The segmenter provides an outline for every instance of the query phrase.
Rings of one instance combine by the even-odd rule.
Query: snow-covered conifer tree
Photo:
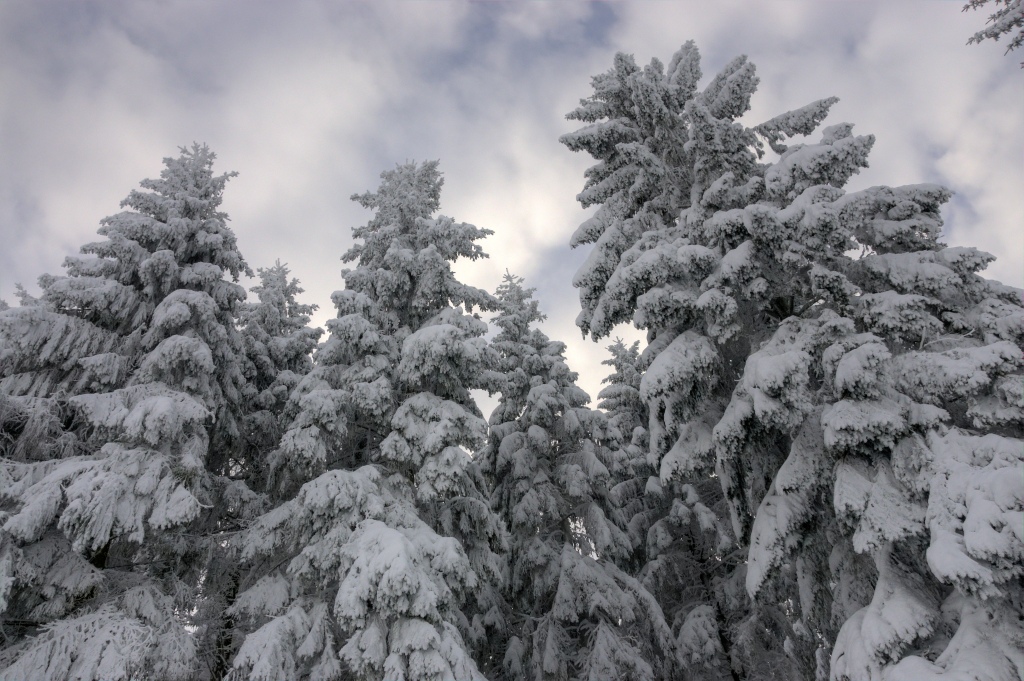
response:
[[[503,308],[494,323],[501,329],[492,344],[500,355],[499,370],[503,375],[500,403],[492,415],[489,445],[480,457],[496,482],[493,503],[510,527],[511,579],[508,590],[512,627],[503,662],[507,679],[666,679],[673,669],[674,647],[671,634],[652,595],[622,568],[633,550],[626,532],[615,523],[616,509],[611,499],[612,471],[619,463],[620,452],[610,447],[611,430],[603,413],[588,408],[589,397],[575,384],[576,376],[565,364],[563,343],[551,341],[531,324],[543,318],[520,278],[507,274],[497,294]]]
[[[289,278],[289,269],[278,261],[273,267],[258,269],[260,284],[251,288],[258,300],[241,305],[239,322],[246,357],[249,361],[247,377],[250,386],[241,423],[243,454],[233,464],[231,479],[242,481],[256,494],[247,505],[245,517],[233,519],[235,528],[245,524],[276,499],[267,474],[267,457],[279,444],[288,416],[285,412],[290,392],[312,368],[311,355],[323,330],[309,327],[310,315],[318,306],[298,303],[297,296],[303,292],[297,279]],[[202,595],[196,607],[196,621],[203,623],[196,632],[208,642],[205,655],[211,678],[220,679],[229,672],[238,642],[234,619],[229,610],[238,593],[240,569],[238,534],[228,534],[211,549],[209,563],[203,577]]]
[[[273,267],[258,269],[260,284],[251,289],[258,300],[244,305],[239,316],[246,354],[252,365],[250,383],[256,392],[246,416],[243,430],[248,446],[254,451],[248,456],[250,466],[262,466],[264,455],[277,447],[286,423],[281,423],[289,396],[298,383],[312,368],[312,354],[323,331],[309,326],[310,316],[319,306],[299,303],[296,297],[303,292],[297,279],[289,277],[290,269],[278,261]],[[255,484],[256,489],[265,490],[268,480],[261,479]]]
[[[648,331],[648,346],[641,361],[648,367],[640,391],[650,408],[650,461],[656,476],[645,482],[643,514],[635,517],[636,529],[646,533],[641,577],[660,598],[688,665],[704,674],[757,674],[752,666],[744,667],[744,647],[732,645],[742,634],[731,622],[753,629],[762,628],[743,601],[735,554],[727,555],[733,540],[721,521],[721,492],[709,480],[707,467],[680,465],[680,456],[708,441],[716,403],[701,398],[714,389],[715,355],[698,348],[687,356],[658,355],[672,343],[687,320],[678,313],[686,301],[674,299],[663,283],[673,280],[676,270],[657,248],[661,240],[670,243],[678,236],[678,215],[693,198],[694,184],[724,170],[727,176],[716,190],[740,201],[746,192],[740,172],[757,164],[742,154],[751,135],[727,122],[715,126],[716,117],[737,117],[744,109],[744,93],[756,79],[746,59],[735,60],[699,94],[699,52],[691,42],[674,55],[667,68],[657,60],[641,69],[629,55],[617,55],[611,70],[592,79],[595,92],[568,116],[589,125],[561,138],[570,149],[588,152],[600,162],[587,171],[587,184],[578,198],[584,206],[597,205],[599,210],[573,234],[572,245],[596,244],[575,278],[583,308],[577,320],[584,332],[600,339],[617,323],[633,320]],[[677,424],[684,408],[698,412],[677,444],[665,430],[665,406],[657,402],[657,365],[681,365],[669,379],[687,381],[691,394],[671,402],[670,426]],[[720,152],[696,163],[692,158],[702,137]],[[624,484],[619,494],[630,491],[635,501],[639,491]],[[704,133],[693,140],[692,128]]]
[[[642,391],[651,411],[651,443],[664,481],[714,471],[728,501],[734,534],[748,551],[744,580],[755,618],[743,620],[730,634],[732,670],[752,679],[771,665],[751,647],[766,636],[778,642],[805,676],[823,679],[1017,678],[1024,667],[1024,594],[1020,587],[1024,482],[1009,472],[1022,466],[1020,395],[1024,316],[1018,291],[976,275],[992,258],[971,248],[948,248],[940,242],[940,208],[950,192],[932,184],[845,192],[842,187],[866,162],[874,138],[853,135],[849,123],[826,127],[816,143],[784,145],[785,137],[812,134],[835,100],[822,100],[749,129],[736,121],[747,109],[758,80],[746,58],[735,59],[699,93],[696,49],[689,43],[674,58],[666,73],[657,62],[642,71],[620,55],[612,72],[594,80],[597,92],[572,115],[592,124],[563,141],[598,158],[581,200],[602,203],[596,217],[578,230],[576,242],[597,244],[577,278],[584,307],[580,325],[598,337],[614,323],[630,319],[650,333]],[[779,158],[764,163],[765,142]]]
[[[496,604],[488,601],[499,585],[504,532],[487,503],[484,481],[469,453],[482,444],[486,426],[469,392],[480,385],[490,359],[483,337],[487,326],[472,313],[474,308],[491,309],[495,303],[487,293],[458,282],[450,269],[455,259],[485,257],[477,241],[490,232],[436,214],[443,180],[435,162],[402,165],[383,174],[379,191],[352,197],[375,214],[369,222],[353,231],[357,243],[343,258],[357,266],[342,272],[346,287],[332,296],[339,315],[328,322],[329,337],[316,353],[314,369],[299,382],[289,399],[292,420],[271,460],[274,486],[286,500],[258,519],[245,536],[248,571],[231,614],[250,628],[234,660],[234,677],[250,679],[331,678],[434,680],[483,678],[474,657]]]
[[[82,247],[82,255],[65,260],[66,275],[40,277],[41,299],[22,296],[22,306],[0,313],[0,389],[5,407],[2,426],[9,441],[0,464],[0,613],[4,614],[0,677],[43,679],[189,679],[201,676],[202,638],[188,631],[207,567],[207,553],[228,521],[254,498],[245,486],[228,478],[241,452],[239,424],[247,394],[245,355],[234,317],[245,290],[235,282],[248,270],[219,206],[228,175],[213,175],[214,154],[204,146],[195,145],[168,159],[159,179],[146,180],[121,203],[126,210],[102,221],[100,241]]]
[[[601,362],[613,369],[612,373],[601,381],[607,384],[598,394],[598,408],[606,412],[610,424],[619,432],[626,456],[625,476],[646,478],[648,445],[647,426],[649,420],[647,406],[642,398],[640,390],[643,373],[638,340],[627,348],[620,338],[608,347],[611,357]]]
[[[615,482],[612,491],[633,547],[630,570],[650,592],[658,594],[658,601],[667,619],[677,631],[677,649],[684,667],[700,677],[710,676],[712,668],[723,666],[725,647],[720,633],[713,625],[722,609],[710,595],[734,587],[722,581],[731,563],[726,557],[734,560],[733,543],[719,518],[723,505],[723,498],[716,481],[696,475],[664,482],[658,476],[657,459],[651,455],[647,429],[649,414],[642,392],[643,363],[637,342],[628,348],[618,340],[608,348],[612,356],[603,363],[613,366],[614,372],[603,380],[608,384],[600,393],[598,406],[608,413],[611,421],[622,433],[631,435],[624,443],[622,464],[613,475]]]

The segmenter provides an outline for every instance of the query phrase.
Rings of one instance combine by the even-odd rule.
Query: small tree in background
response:
[[[289,278],[290,270],[278,261],[273,267],[258,269],[260,284],[251,289],[259,301],[245,304],[239,317],[245,350],[253,371],[250,381],[255,391],[243,428],[246,441],[253,454],[250,458],[252,465],[265,465],[267,455],[276,448],[287,425],[285,411],[289,396],[302,378],[313,369],[312,354],[323,331],[309,326],[311,314],[317,309],[316,305],[298,303],[297,296],[303,292],[297,279]],[[264,487],[270,483],[262,470],[256,469],[252,476]]]
[[[235,464],[231,472],[231,479],[243,480],[250,489],[259,495],[259,502],[248,504],[246,517],[238,520],[247,522],[277,500],[268,475],[268,457],[278,446],[288,419],[286,412],[289,394],[312,368],[311,356],[323,331],[309,327],[310,315],[318,306],[298,303],[297,296],[303,292],[297,279],[289,278],[289,269],[278,261],[273,267],[258,269],[260,284],[250,288],[258,300],[241,305],[239,320],[244,351],[250,364],[247,376],[250,388],[241,427],[244,455]],[[198,620],[206,624],[196,632],[208,645],[204,651],[212,680],[222,678],[230,671],[233,658],[241,641],[235,630],[235,621],[229,610],[238,595],[241,545],[236,541],[241,525],[236,523],[230,534],[213,548],[203,580],[202,597],[196,607]]]
[[[615,521],[618,514],[611,497],[612,470],[624,464],[605,415],[585,407],[590,398],[575,385],[576,375],[565,366],[564,344],[551,341],[531,324],[544,318],[520,278],[507,274],[497,293],[503,311],[493,322],[501,329],[492,344],[500,357],[501,401],[492,415],[489,445],[480,458],[496,482],[492,504],[509,526],[511,579],[507,597],[512,609],[510,637],[504,657],[505,675],[515,679],[638,679],[668,678],[674,668],[673,640],[653,596],[623,569],[632,549],[628,536]]]

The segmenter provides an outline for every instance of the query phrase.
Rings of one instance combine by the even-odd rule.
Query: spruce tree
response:
[[[310,316],[319,306],[299,303],[297,297],[303,290],[296,278],[289,278],[290,269],[278,261],[273,267],[258,269],[260,284],[249,289],[256,295],[257,301],[244,304],[240,312],[239,319],[246,355],[252,365],[249,380],[255,393],[248,407],[243,430],[250,453],[248,460],[254,470],[245,472],[260,491],[271,491],[263,468],[267,457],[277,446],[287,424],[286,408],[289,396],[302,378],[313,369],[312,356],[323,331],[309,326]]]
[[[367,224],[352,231],[358,243],[342,258],[356,267],[342,271],[346,288],[333,294],[338,316],[328,322],[329,339],[316,351],[314,369],[298,382],[289,399],[291,422],[270,460],[273,488],[282,501],[256,521],[243,538],[246,567],[241,593],[230,611],[248,633],[235,656],[233,677],[250,679],[331,678],[435,680],[483,678],[473,657],[485,634],[494,593],[499,585],[504,532],[487,504],[485,483],[469,454],[483,441],[486,426],[469,392],[480,384],[490,358],[483,337],[487,327],[472,311],[494,307],[489,294],[458,282],[450,269],[455,259],[486,257],[477,243],[490,232],[436,214],[443,180],[435,162],[402,165],[384,173],[378,191],[352,197],[375,214]]]
[[[663,480],[714,473],[727,499],[733,532],[747,553],[745,568],[735,570],[753,601],[741,606],[750,613],[727,630],[720,613],[716,626],[729,642],[732,671],[750,679],[789,658],[795,672],[821,679],[1016,678],[1024,664],[1020,572],[1021,538],[1012,521],[1022,510],[1022,484],[1008,472],[1021,465],[1021,324],[1020,291],[977,276],[992,257],[971,249],[942,245],[940,209],[950,192],[931,184],[847,192],[841,187],[863,166],[874,140],[843,123],[824,129],[818,142],[786,145],[787,136],[812,134],[835,100],[823,100],[749,129],[735,120],[747,110],[758,80],[745,57],[733,61],[699,93],[696,49],[688,43],[665,72],[657,61],[642,71],[620,54],[613,71],[595,80],[596,93],[572,115],[593,124],[563,141],[600,159],[580,199],[602,203],[596,218],[577,232],[579,243],[597,242],[590,260],[577,276],[584,308],[580,325],[597,336],[627,318],[650,333],[642,389],[651,413],[651,442]],[[764,163],[766,143],[779,158]]]
[[[670,678],[675,653],[672,638],[653,596],[623,569],[632,549],[626,532],[614,521],[618,513],[611,496],[612,472],[622,459],[604,414],[588,408],[589,396],[575,385],[576,375],[565,365],[564,344],[550,340],[531,324],[544,318],[520,278],[507,274],[497,294],[503,310],[493,323],[501,329],[492,344],[500,356],[501,399],[491,418],[490,442],[480,457],[496,482],[493,505],[510,527],[510,581],[507,597],[511,610],[511,633],[503,662],[507,679],[641,679]]]
[[[646,427],[649,419],[646,403],[642,399],[640,388],[643,372],[638,340],[627,348],[620,338],[606,348],[612,356],[601,363],[612,367],[613,372],[601,381],[607,385],[598,393],[597,407],[605,413],[621,447],[619,457],[611,472],[613,484],[612,493],[618,508],[619,524],[626,528],[633,551],[631,572],[637,573],[646,562],[646,541],[652,518],[658,513],[649,506],[656,505],[654,497],[661,498],[660,487],[651,479],[655,472],[649,457],[649,439]]]
[[[220,205],[228,175],[213,175],[214,154],[205,146],[195,145],[166,160],[159,180],[146,180],[121,203],[125,210],[102,221],[100,241],[82,247],[81,255],[65,260],[66,275],[40,277],[41,299],[22,296],[22,306],[0,313],[0,391],[3,395],[3,426],[8,443],[0,463],[0,576],[4,644],[0,653],[0,676],[5,678],[72,679],[196,678],[206,642],[189,631],[204,582],[208,552],[219,543],[221,533],[255,496],[230,474],[242,455],[240,423],[248,393],[245,356],[236,324],[237,307],[246,295],[237,278],[248,271]]]
[[[241,424],[243,454],[231,469],[232,480],[242,481],[254,494],[245,506],[243,513],[231,518],[216,546],[212,547],[203,581],[201,597],[196,607],[197,636],[205,642],[204,655],[210,678],[221,679],[228,673],[241,638],[235,630],[235,619],[230,610],[238,594],[240,574],[240,530],[276,500],[268,475],[268,456],[278,445],[288,418],[286,411],[289,393],[312,368],[311,355],[323,330],[309,327],[310,315],[318,306],[298,303],[297,296],[303,292],[297,279],[289,278],[289,269],[278,261],[273,267],[258,269],[260,283],[250,289],[258,300],[242,304],[238,317],[245,355],[248,360],[247,380],[251,388],[248,392]]]

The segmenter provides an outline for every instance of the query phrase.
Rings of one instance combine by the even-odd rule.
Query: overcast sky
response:
[[[869,169],[853,179],[850,188],[938,181],[957,193],[945,212],[947,242],[978,247],[1000,256],[987,275],[1018,287],[1024,285],[1024,73],[1018,66],[1024,54],[1003,55],[1003,43],[965,46],[967,38],[984,25],[985,13],[961,13],[962,0],[789,0],[729,2],[667,1],[604,2],[278,1],[4,0],[0,5],[0,296],[13,304],[16,281],[35,291],[39,274],[59,271],[63,258],[94,238],[98,225],[142,178],[158,176],[162,159],[194,141],[205,142],[218,154],[218,170],[240,172],[227,186],[225,204],[243,254],[253,268],[286,261],[307,291],[304,302],[319,303],[318,324],[333,316],[329,293],[341,287],[339,256],[349,248],[351,229],[370,217],[347,197],[377,187],[380,172],[406,160],[440,159],[445,178],[441,213],[495,231],[484,245],[492,259],[457,267],[465,281],[493,291],[506,267],[538,288],[548,334],[569,344],[570,363],[592,397],[599,390],[605,342],[582,341],[573,321],[580,307],[570,278],[587,253],[567,248],[571,232],[588,215],[574,202],[590,159],[567,151],[556,139],[576,126],[563,118],[590,91],[590,77],[610,68],[615,51],[632,52],[642,64],[656,56],[665,62],[689,38],[698,42],[706,78],[740,53],[757,64],[762,85],[745,120],[753,124],[827,95],[841,98],[825,124],[847,121],[877,137]]]

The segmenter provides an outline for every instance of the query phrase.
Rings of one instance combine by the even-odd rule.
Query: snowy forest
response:
[[[588,255],[575,276],[581,333],[607,347],[605,387],[593,397],[579,387],[562,342],[540,331],[545,306],[528,282],[493,258],[494,288],[490,292],[458,281],[452,263],[489,257],[479,242],[491,231],[444,215],[441,164],[409,161],[381,172],[379,186],[352,196],[372,217],[356,229],[331,301],[309,301],[294,273],[302,263],[249,265],[220,205],[232,177],[204,144],[187,145],[129,194],[78,253],[0,310],[0,680],[13,681],[251,680],[490,681],[1020,681],[1024,669],[1024,291],[981,276],[994,255],[943,243],[943,207],[955,189],[931,184],[843,188],[868,162],[875,138],[846,122],[825,122],[836,97],[811,102],[753,126],[741,122],[759,85],[754,64],[742,55],[705,77],[698,48],[690,41],[664,62],[618,54],[568,117],[579,128],[560,138],[565,151],[592,157],[576,200],[597,211],[564,239]],[[625,343],[612,335],[621,322],[645,331],[646,343]],[[318,304],[336,311],[323,330],[310,323]],[[488,415],[476,403],[481,393],[497,401]]]

